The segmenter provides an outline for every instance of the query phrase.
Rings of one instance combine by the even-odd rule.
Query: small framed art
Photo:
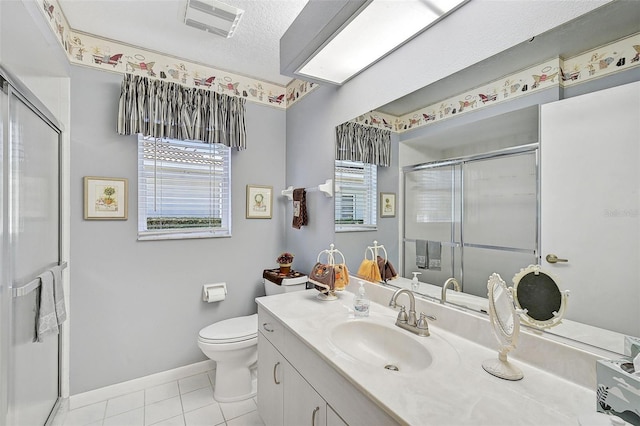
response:
[[[272,216],[272,206],[273,190],[271,186],[247,185],[246,193],[246,218],[251,219],[270,219]]]
[[[127,220],[128,181],[124,178],[94,177],[87,176],[84,179],[84,219],[89,220]]]
[[[396,213],[396,193],[390,193],[380,192],[380,218],[389,217],[395,217]]]

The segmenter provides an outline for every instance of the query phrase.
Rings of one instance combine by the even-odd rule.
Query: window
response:
[[[377,214],[376,206],[377,198],[377,167],[373,164],[341,160],[335,160],[335,181],[336,185],[335,204],[335,231],[375,230]]]
[[[220,237],[231,235],[230,192],[230,148],[220,144],[206,144],[202,142],[147,138],[139,135],[138,148],[138,240]]]

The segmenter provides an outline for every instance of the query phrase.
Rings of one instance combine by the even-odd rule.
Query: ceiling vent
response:
[[[203,1],[197,0],[187,0],[187,5],[184,19],[184,23],[189,26],[217,35],[228,38],[232,37],[244,12],[243,10],[228,5],[215,0],[207,0]]]

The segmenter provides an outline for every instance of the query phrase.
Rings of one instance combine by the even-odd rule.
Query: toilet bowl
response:
[[[200,330],[197,342],[198,346],[207,357],[216,362],[216,367],[214,389],[214,399],[219,402],[234,402],[251,398],[256,395],[257,383],[253,373],[257,363],[257,343],[258,323],[257,314],[227,319],[214,323]],[[269,295],[293,291],[305,290],[307,279],[302,278],[291,280],[284,279],[280,285],[264,279],[265,293]]]
[[[247,316],[237,317],[217,322],[200,330],[198,338],[198,346],[206,356],[216,362],[216,366],[214,390],[214,399],[220,402],[233,402],[250,398],[256,395],[256,388],[251,371],[255,366],[257,359],[257,314]]]

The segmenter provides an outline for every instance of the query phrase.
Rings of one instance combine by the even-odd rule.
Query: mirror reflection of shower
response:
[[[503,276],[514,276],[523,266],[536,263],[538,248],[538,200],[537,143],[466,158],[442,161],[406,168],[404,172],[404,250],[402,276],[410,278],[413,271],[421,271],[420,281],[440,286],[453,276],[465,293],[486,298],[485,279],[496,270]]]

